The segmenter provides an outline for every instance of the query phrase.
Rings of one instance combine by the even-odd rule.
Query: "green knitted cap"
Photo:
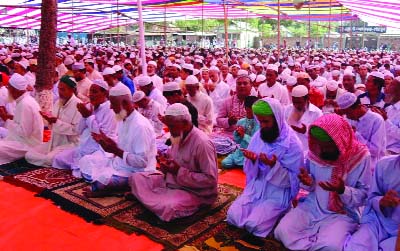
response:
[[[315,126],[312,126],[310,130],[311,135],[315,137],[317,139],[323,142],[329,142],[333,141],[331,137],[328,135],[326,131],[319,127]]]
[[[254,113],[254,114],[262,116],[266,116],[273,115],[273,112],[269,104],[266,102],[262,100],[260,100],[253,104],[252,109]]]

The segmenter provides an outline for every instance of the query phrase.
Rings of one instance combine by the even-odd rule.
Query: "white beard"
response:
[[[127,111],[124,109],[123,109],[117,114],[115,114],[115,118],[117,121],[121,121],[125,119],[127,116]]]
[[[179,136],[175,137],[174,138],[171,134],[170,141],[171,139],[171,144],[174,145],[179,145],[183,137],[183,132],[181,132]]]

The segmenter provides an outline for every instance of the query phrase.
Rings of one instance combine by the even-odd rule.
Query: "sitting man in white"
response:
[[[51,138],[49,142],[40,144],[29,150],[25,156],[25,159],[30,163],[39,166],[45,166],[49,167],[52,165],[53,157],[59,152],[72,146],[76,146],[79,142],[79,134],[77,128],[79,122],[81,118],[81,114],[78,112],[77,105],[82,101],[74,95],[77,88],[77,84],[73,78],[65,74],[60,80],[58,87],[59,98],[53,110],[52,115],[48,115],[41,112],[43,119],[47,121],[52,132]]]
[[[8,130],[8,134],[5,139],[0,140],[0,164],[6,164],[24,157],[27,151],[32,147],[42,143],[43,133],[43,120],[40,114],[40,107],[36,101],[26,91],[28,83],[25,78],[17,73],[14,73],[9,81],[8,90],[10,101],[16,100],[16,107],[14,116],[7,113],[5,109],[0,109],[0,118],[5,122],[5,126]]]
[[[176,102],[168,107],[165,114],[165,123],[168,127],[171,133],[171,139],[172,145],[168,152],[167,156],[159,156],[160,168],[161,172],[136,173],[132,174],[130,181],[133,195],[144,204],[144,206],[157,215],[162,221],[170,221],[177,218],[193,215],[202,205],[211,205],[217,199],[217,165],[215,148],[213,144],[206,134],[199,129],[193,126],[190,113],[185,105]]]
[[[74,175],[78,177],[81,176],[78,164],[79,159],[86,155],[91,154],[101,149],[100,145],[94,140],[91,134],[92,132],[99,134],[101,130],[104,134],[113,139],[117,139],[117,124],[114,111],[110,107],[110,103],[108,100],[108,92],[109,86],[104,80],[94,80],[89,90],[90,104],[85,105],[80,103],[77,108],[82,117],[78,125],[77,129],[80,136],[79,146],[66,149],[54,156],[52,166],[61,169],[72,169]]]
[[[81,171],[82,177],[92,184],[91,190],[86,191],[85,195],[89,197],[102,197],[114,192],[125,191],[128,187],[128,178],[132,173],[155,170],[157,153],[154,129],[149,120],[134,109],[129,88],[124,85],[118,85],[110,89],[110,96],[111,108],[115,112],[117,120],[121,121],[118,131],[118,138],[117,142],[107,136],[101,130],[99,134],[91,132],[94,140],[99,143],[104,151],[100,150],[90,155],[86,155],[80,159],[78,164]]]

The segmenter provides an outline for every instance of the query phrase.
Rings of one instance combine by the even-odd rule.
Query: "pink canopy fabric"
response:
[[[143,21],[148,22],[158,22],[178,20],[209,19],[222,19],[226,17],[230,19],[251,18],[277,18],[278,0],[147,0],[142,0],[143,10]],[[301,9],[296,9],[292,0],[280,0],[280,14],[282,19],[286,19],[302,21],[330,21],[335,22],[352,20],[358,17],[372,23],[394,27],[400,27],[400,0],[372,0],[368,1],[360,0],[305,0]],[[137,0],[58,0],[58,31],[92,32],[130,24],[138,22]],[[0,0],[0,27],[6,27],[36,29],[40,28],[41,17],[40,12],[41,0]],[[227,8],[224,13],[224,4]]]

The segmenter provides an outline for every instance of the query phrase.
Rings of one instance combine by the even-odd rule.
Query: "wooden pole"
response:
[[[343,44],[342,46],[343,40],[343,34],[344,30],[343,25],[343,7],[341,4],[341,18],[340,25],[341,29],[340,30],[340,52],[343,48]]]
[[[308,4],[309,19],[308,20],[308,53],[309,59],[310,61],[311,51],[311,1],[309,1]]]
[[[228,20],[227,11],[226,0],[224,0],[224,6],[223,4],[224,10],[224,24],[225,40],[225,50],[226,58],[228,58],[229,47],[228,32]]]
[[[330,0],[329,7],[330,7],[329,10],[330,8],[329,17],[329,25],[328,30],[329,28],[328,33],[328,50],[330,49],[330,45],[331,31],[331,24],[332,8],[332,0]]]
[[[139,36],[140,48],[142,63],[142,74],[145,76],[147,76],[147,65],[145,51],[145,46],[146,46],[145,42],[145,38],[144,33],[145,33],[143,20],[142,9],[142,4],[141,0],[137,0],[137,2],[139,18],[138,22],[139,26]]]
[[[278,59],[280,55],[280,50],[281,46],[280,45],[281,29],[280,20],[281,20],[280,5],[280,0],[278,0],[278,4],[277,17],[277,43],[278,55]]]

